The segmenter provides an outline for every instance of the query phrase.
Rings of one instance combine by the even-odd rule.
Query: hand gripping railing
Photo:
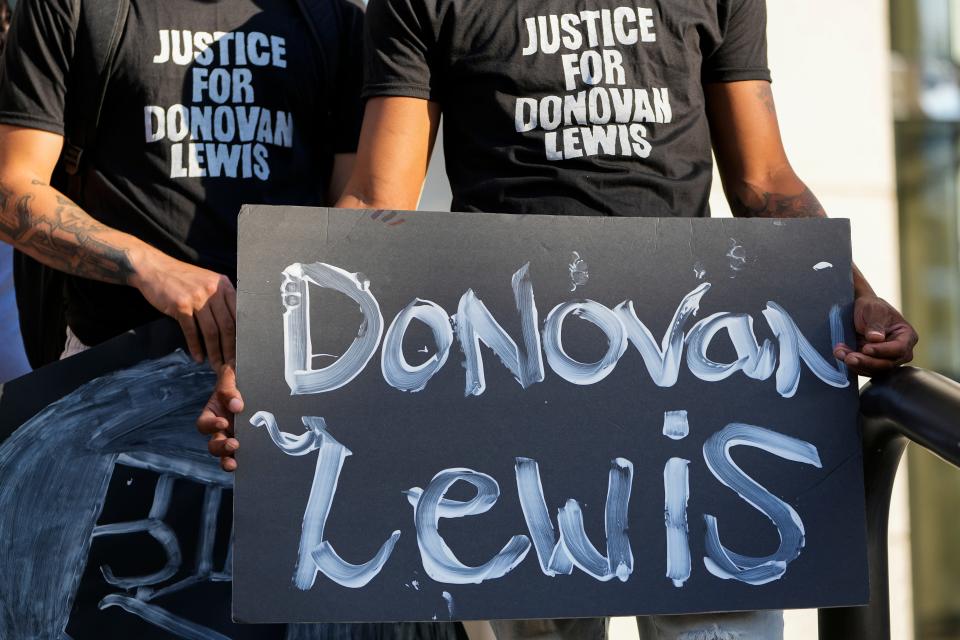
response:
[[[861,393],[861,406],[870,582],[870,605],[866,607],[823,609],[819,612],[819,640],[888,640],[890,636],[887,534],[889,508],[892,489],[901,457],[908,441],[914,442],[956,466],[960,466],[960,384],[936,373],[911,367],[903,367],[868,384]]]

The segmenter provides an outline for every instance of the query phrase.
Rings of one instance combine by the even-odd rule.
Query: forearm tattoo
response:
[[[36,194],[32,192],[17,194],[4,183],[0,181],[0,234],[7,236],[12,244],[22,251],[57,269],[79,276],[117,284],[126,284],[134,272],[128,251],[113,245],[103,237],[110,231],[99,224],[69,199],[56,195],[57,205],[52,212],[35,210],[34,206]],[[34,186],[46,186],[38,181],[33,181]]]
[[[788,195],[753,190],[750,197],[751,203],[747,204],[739,194],[734,196],[731,200],[732,211],[735,216],[742,217],[771,218],[795,218],[826,217],[826,213],[821,205],[809,188],[805,188],[800,194]]]

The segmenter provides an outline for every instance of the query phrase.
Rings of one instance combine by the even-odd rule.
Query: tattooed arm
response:
[[[794,218],[826,217],[826,213],[816,197],[794,172],[784,151],[770,83],[763,81],[706,84],[704,88],[713,145],[724,190],[733,213],[737,217]],[[854,266],[855,323],[858,342],[855,346],[835,345],[835,356],[860,375],[876,375],[912,360],[914,347],[918,339],[916,332],[896,309],[877,296],[862,273]]]
[[[88,216],[72,202],[38,179],[32,177],[28,190],[14,182],[10,184],[0,179],[0,238],[51,267],[80,276],[117,284],[127,284],[134,273],[129,256],[131,249],[124,248],[123,237],[111,237],[111,231]],[[51,195],[55,202],[49,203]]]
[[[232,359],[235,349],[235,294],[231,283],[226,277],[172,258],[131,235],[103,225],[48,184],[64,142],[61,136],[43,131],[0,125],[0,239],[50,267],[81,277],[136,287],[155,308],[177,320],[183,330],[192,355],[199,361],[203,360],[205,350],[215,368]]]

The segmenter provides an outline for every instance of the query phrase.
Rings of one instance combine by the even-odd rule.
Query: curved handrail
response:
[[[861,395],[861,413],[864,418],[864,437],[876,436],[876,431],[895,430],[900,434],[956,466],[960,466],[960,383],[933,372],[912,367],[902,367],[884,378],[876,380],[865,387]]]
[[[822,609],[819,614],[820,640],[888,640],[890,636],[887,549],[887,532],[890,498],[900,459],[908,441],[914,442],[956,466],[960,466],[960,383],[933,372],[911,367],[902,367],[868,384],[861,392],[861,409],[870,577],[870,606],[854,608]]]

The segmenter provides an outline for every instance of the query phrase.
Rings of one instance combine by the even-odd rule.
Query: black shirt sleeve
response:
[[[74,49],[75,29],[74,3],[64,0],[20,0],[14,13],[6,48],[0,62],[0,123],[63,134],[66,87]]]
[[[771,80],[767,59],[766,25],[767,19],[765,0],[719,0],[718,5],[718,16],[721,33],[721,41],[704,61],[702,72],[702,81],[706,83],[713,82],[731,82],[749,80]]]
[[[335,101],[333,106],[335,127],[334,153],[354,153],[357,149],[363,114],[363,102],[361,96],[361,91],[363,84],[363,69],[364,13],[356,6],[344,1],[345,9],[341,31],[342,37],[335,91]]]
[[[366,25],[366,79],[363,94],[365,98],[380,96],[401,96],[437,100],[438,81],[435,65],[431,63],[436,59],[436,38],[437,20],[422,0],[370,0],[367,8]]]

